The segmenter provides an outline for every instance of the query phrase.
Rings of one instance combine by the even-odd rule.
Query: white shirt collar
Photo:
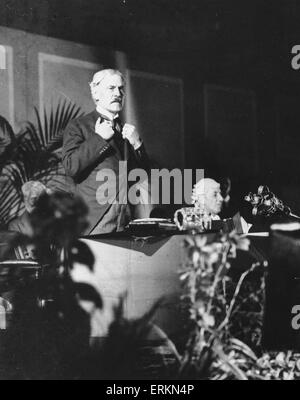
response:
[[[112,113],[107,110],[103,108],[98,104],[96,107],[96,110],[101,114],[111,120],[111,121],[117,118],[120,115],[117,113]]]

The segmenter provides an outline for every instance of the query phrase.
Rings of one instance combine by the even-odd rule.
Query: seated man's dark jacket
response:
[[[114,171],[117,179],[117,187],[118,189],[119,162],[126,160],[128,171],[133,168],[141,168],[148,169],[149,165],[147,156],[143,144],[135,151],[128,141],[123,139],[121,133],[122,126],[119,120],[117,125],[116,132],[112,139],[106,141],[99,134],[95,133],[95,124],[100,115],[95,109],[94,111],[86,115],[73,120],[68,125],[64,133],[62,158],[64,167],[67,175],[72,177],[75,185],[75,193],[80,195],[85,201],[89,209],[88,221],[89,225],[85,233],[86,235],[91,234],[106,233],[117,230],[120,230],[116,221],[113,221],[116,213],[124,212],[124,208],[108,204],[99,204],[96,197],[97,190],[103,183],[102,179],[97,181],[97,173],[104,169],[109,169]],[[111,224],[101,224],[105,218],[113,220]]]

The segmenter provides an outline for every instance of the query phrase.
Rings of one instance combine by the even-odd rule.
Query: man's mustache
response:
[[[114,102],[122,102],[122,96],[121,98],[117,97],[119,98],[115,98],[111,101]]]

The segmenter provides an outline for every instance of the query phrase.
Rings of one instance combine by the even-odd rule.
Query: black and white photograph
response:
[[[0,380],[102,381],[102,393],[108,396],[199,395],[202,380],[300,380],[300,177],[299,172],[300,148],[300,3],[296,0],[39,0],[0,0]]]

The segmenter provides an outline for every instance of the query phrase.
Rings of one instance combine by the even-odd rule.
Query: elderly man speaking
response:
[[[148,159],[141,139],[135,127],[126,123],[122,125],[119,115],[124,105],[125,93],[125,79],[119,71],[112,69],[104,69],[95,74],[90,84],[91,94],[96,106],[95,110],[88,114],[71,121],[64,132],[63,143],[63,164],[67,175],[73,178],[76,189],[76,193],[82,196],[89,208],[89,226],[85,234],[97,234],[123,230],[130,219],[130,208],[127,202],[118,201],[119,195],[118,189],[120,180],[124,183],[124,176],[120,177],[120,161],[127,161],[127,170],[136,167],[147,169]],[[101,190],[101,185],[109,185],[98,177],[100,171],[111,171],[117,179],[112,181],[116,189],[116,195],[114,201],[106,201]]]

